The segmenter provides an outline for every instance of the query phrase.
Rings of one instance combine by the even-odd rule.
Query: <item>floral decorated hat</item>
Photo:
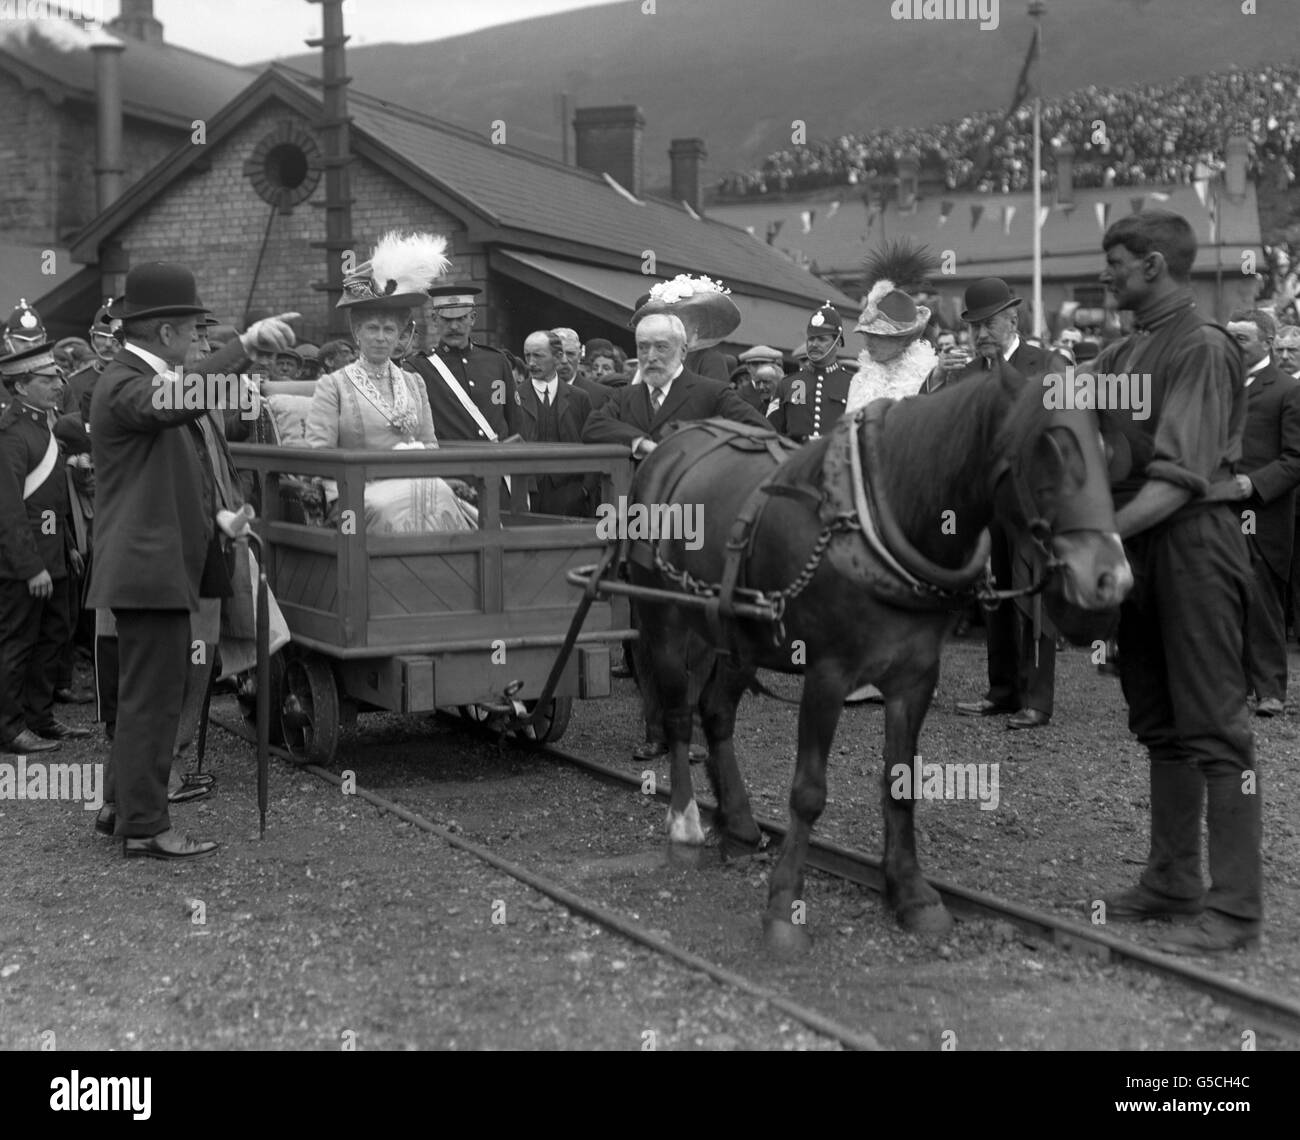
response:
[[[677,316],[686,328],[689,350],[716,346],[741,324],[742,314],[730,296],[730,289],[706,277],[695,278],[684,274],[653,286],[647,298],[639,304],[630,323],[633,329],[644,317],[662,314]]]
[[[881,279],[874,284],[869,293],[860,318],[854,331],[868,335],[895,337],[909,337],[917,335],[924,330],[931,316],[931,310],[923,305],[917,305],[911,297],[895,287],[894,283],[887,279]]]

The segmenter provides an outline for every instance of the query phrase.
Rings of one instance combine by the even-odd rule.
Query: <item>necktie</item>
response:
[[[652,388],[650,396],[652,416],[657,415],[661,407],[663,400],[663,391],[659,388]]]

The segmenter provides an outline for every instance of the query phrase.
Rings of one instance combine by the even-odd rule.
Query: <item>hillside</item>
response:
[[[708,144],[708,181],[790,143],[791,120],[805,120],[809,140],[888,125],[921,125],[1008,103],[1032,28],[1023,0],[1001,3],[999,27],[983,32],[977,22],[907,22],[890,19],[890,0],[657,0],[655,15],[642,15],[640,2],[625,2],[548,16],[418,45],[375,44],[348,50],[348,66],[358,89],[488,133],[494,119],[506,121],[509,142],[560,157],[558,95],[567,90],[572,106],[636,102],[646,111],[646,181],[651,190],[666,184],[669,139],[698,135]],[[1044,23],[1044,54],[1039,73],[1044,92],[1051,95],[1089,85],[1120,86],[1241,65],[1287,60],[1297,54],[1293,1],[1259,4],[1259,15],[1243,16],[1235,0],[1051,0]],[[289,63],[317,73],[316,56],[291,56]]]

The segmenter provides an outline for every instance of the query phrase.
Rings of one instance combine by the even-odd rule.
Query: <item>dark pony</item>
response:
[[[648,710],[659,710],[671,754],[672,792],[667,824],[670,842],[704,843],[688,765],[693,703],[697,705],[708,747],[707,774],[719,806],[715,824],[726,853],[753,849],[760,840],[732,743],[737,705],[759,668],[804,675],[789,829],[771,878],[765,926],[769,943],[778,950],[802,947],[808,938],[799,922],[807,841],[826,801],[826,762],[846,695],[864,682],[878,685],[886,701],[883,779],[886,897],[905,929],[927,932],[945,931],[952,921],[916,863],[912,799],[890,794],[901,772],[909,788],[919,732],[937,682],[942,642],[962,607],[984,579],[988,525],[995,514],[1020,532],[1033,533],[1062,575],[1058,595],[1086,611],[1117,607],[1132,581],[1115,528],[1095,415],[1046,410],[1041,388],[1005,366],[947,387],[934,396],[878,403],[777,464],[771,443],[745,436],[720,446],[726,424],[688,425],[664,441],[642,465],[633,487],[633,502],[689,505],[703,514],[703,540],[690,550],[680,536],[663,536],[630,551],[630,578],[638,586],[678,590],[682,602],[635,596],[639,671]],[[860,527],[864,510],[881,541],[873,546]],[[866,496],[852,494],[853,472],[861,467]]]

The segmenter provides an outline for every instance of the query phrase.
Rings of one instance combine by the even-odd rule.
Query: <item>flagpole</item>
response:
[[[1033,312],[1033,335],[1041,340],[1045,334],[1042,279],[1042,244],[1041,207],[1042,192],[1041,161],[1041,97],[1038,84],[1035,84],[1033,123],[1032,206],[1032,250],[1033,272],[1032,294]],[[1029,7],[1029,15],[1035,20],[1035,34],[1038,39],[1038,60],[1040,75],[1042,57],[1041,20],[1045,7],[1041,0],[1033,0]]]

